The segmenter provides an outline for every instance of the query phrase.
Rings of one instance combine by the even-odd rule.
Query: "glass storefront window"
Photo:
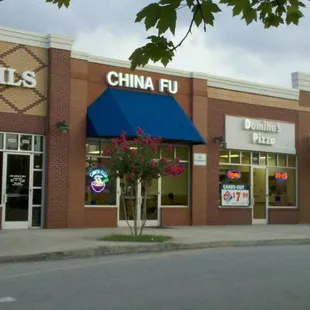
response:
[[[188,206],[189,180],[189,167],[188,163],[182,163],[185,169],[184,172],[177,176],[163,176],[162,179],[161,201],[163,206],[177,205],[184,206]]]
[[[252,153],[248,152],[242,152],[241,155],[241,163],[244,164],[249,165],[250,163],[250,154]]]
[[[273,166],[277,166],[277,155],[273,153],[269,153],[268,156],[268,160],[267,162],[268,166],[275,167]]]
[[[43,167],[43,155],[41,154],[35,154],[34,157],[34,169],[42,169]]]
[[[96,206],[101,205],[116,205],[116,198],[117,186],[116,181],[112,181],[109,175],[111,171],[111,163],[109,159],[102,158],[96,157],[86,157],[85,174],[85,182],[86,186],[85,191],[85,205],[92,205]]]
[[[175,149],[173,146],[172,148],[168,145],[164,145],[160,147],[161,154],[161,158],[173,159],[175,156],[174,151],[175,153]]]
[[[267,160],[267,154],[265,153],[260,153],[259,156],[259,163],[260,165],[264,165],[265,167]]]
[[[269,194],[268,192],[269,200],[269,206],[281,206],[279,207],[287,206],[296,206],[296,170],[287,168],[278,167],[276,168],[268,168],[269,173],[268,177],[269,185]]]
[[[296,167],[296,156],[294,155],[288,155],[287,158],[288,167]]]
[[[187,147],[176,147],[176,157],[180,159],[181,160],[188,161],[189,159],[189,148]]]
[[[33,186],[36,187],[41,187],[42,185],[42,171],[34,171],[33,174]]]
[[[16,134],[6,134],[6,149],[9,150],[18,150],[18,135]]]
[[[32,149],[32,136],[30,135],[20,135],[20,150],[27,151],[31,151]]]
[[[224,150],[220,150],[219,162],[222,163],[229,163],[229,151]]]
[[[34,207],[32,210],[32,227],[41,227],[41,207]]]
[[[33,205],[41,205],[42,201],[42,189],[33,189]]]
[[[99,156],[101,154],[100,151],[100,142],[95,140],[88,140],[87,143],[86,147],[87,149],[87,154],[90,155],[95,156]]]
[[[257,152],[253,152],[252,155],[252,164],[255,165],[259,165],[259,153]]]
[[[221,194],[222,184],[246,185],[246,188],[250,189],[250,181],[251,177],[250,170],[250,166],[246,166],[228,165],[220,165],[219,176],[219,205],[221,205]],[[241,175],[239,179],[235,179],[233,180],[228,178],[227,173],[231,170],[235,170],[240,171]]]
[[[0,150],[3,150],[3,141],[4,137],[3,133],[0,133]]]
[[[231,151],[230,154],[230,162],[233,164],[240,164],[240,152],[236,151]]]
[[[43,152],[43,137],[41,136],[35,136],[34,139],[34,151],[37,152]]]
[[[277,166],[284,167],[286,167],[286,155],[282,154],[278,154],[277,158],[278,156],[278,159]]]

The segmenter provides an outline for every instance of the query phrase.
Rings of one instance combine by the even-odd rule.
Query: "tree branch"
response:
[[[172,50],[174,51],[181,46],[186,39],[191,33],[192,28],[195,20],[195,18],[198,12],[198,9],[196,9],[193,15],[189,28],[187,32],[180,42],[175,46],[174,46]],[[197,0],[198,2],[200,1],[198,0]]]

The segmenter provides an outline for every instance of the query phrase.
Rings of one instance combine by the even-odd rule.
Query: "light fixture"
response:
[[[224,136],[220,136],[218,137],[214,137],[213,139],[214,143],[219,143],[220,147],[222,148],[226,148],[225,136],[224,138]]]
[[[59,130],[63,133],[65,133],[69,132],[70,127],[68,123],[64,120],[63,121],[59,121],[56,125]]]

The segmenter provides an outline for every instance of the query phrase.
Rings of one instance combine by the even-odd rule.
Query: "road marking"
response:
[[[0,303],[5,303],[14,302],[17,300],[11,297],[2,297],[4,298],[0,298]]]

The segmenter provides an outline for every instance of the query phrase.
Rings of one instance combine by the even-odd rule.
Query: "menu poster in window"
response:
[[[26,177],[27,179],[26,175],[10,175],[9,178],[10,178],[10,182],[12,187],[20,187],[24,186],[24,185],[26,181]]]
[[[224,206],[249,206],[249,192],[248,185],[242,185],[226,184],[222,184],[221,187],[221,205]]]

